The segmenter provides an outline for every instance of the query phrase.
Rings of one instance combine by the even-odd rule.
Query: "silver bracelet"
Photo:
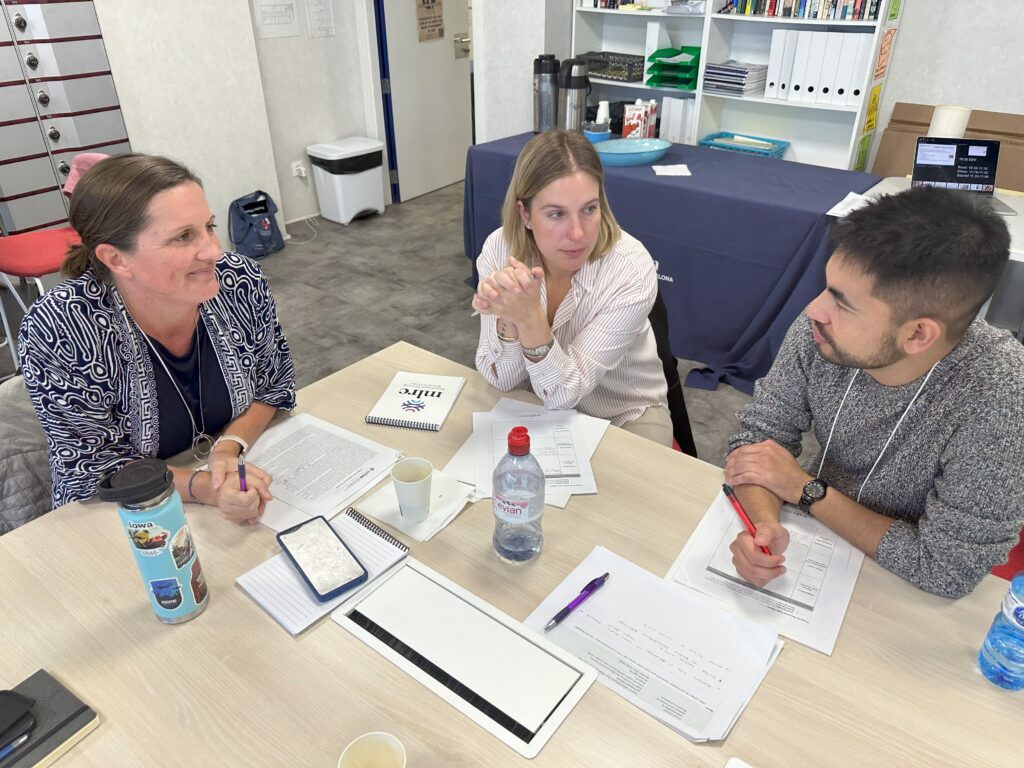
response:
[[[188,481],[187,488],[190,499],[198,503],[202,503],[195,497],[193,490],[193,483],[197,475],[205,470],[201,468],[193,471]]]
[[[529,357],[534,357],[542,359],[550,352],[554,344],[554,339],[552,338],[544,344],[534,347],[522,347],[523,354]]]
[[[217,445],[224,441],[229,441],[237,443],[240,447],[240,455],[245,455],[249,447],[247,442],[242,438],[235,435],[225,434],[217,438],[212,447],[211,452],[217,448]]]

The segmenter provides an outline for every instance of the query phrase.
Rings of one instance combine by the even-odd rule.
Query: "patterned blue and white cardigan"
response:
[[[25,383],[48,441],[53,506],[91,497],[103,475],[134,459],[158,455],[160,422],[156,384],[151,360],[142,331],[129,319],[121,296],[113,284],[99,279],[90,271],[80,277],[64,281],[41,297],[30,309],[21,326],[19,345]],[[220,289],[215,297],[199,306],[229,392],[234,419],[256,401],[289,410],[295,405],[294,372],[290,352],[279,322],[275,303],[263,272],[255,262],[235,253],[225,253],[216,266]]]

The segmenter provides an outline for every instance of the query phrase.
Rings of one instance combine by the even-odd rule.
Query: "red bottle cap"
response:
[[[520,456],[528,454],[530,450],[530,438],[527,428],[523,426],[516,426],[508,434],[508,451],[511,455]]]

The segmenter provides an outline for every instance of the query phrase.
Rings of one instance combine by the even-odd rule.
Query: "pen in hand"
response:
[[[580,605],[599,589],[603,586],[609,577],[609,573],[607,572],[600,577],[596,578],[591,581],[583,588],[578,596],[556,614],[544,627],[544,632],[548,632],[553,628],[558,625],[566,618]]]
[[[731,485],[724,483],[722,487],[724,492],[737,514],[743,524],[753,538],[756,534],[756,529],[749,517],[737,498]],[[760,550],[771,557],[772,553],[768,546],[760,546]]]
[[[247,484],[245,462],[243,455],[239,455],[237,461],[240,489],[243,493],[248,491]]]

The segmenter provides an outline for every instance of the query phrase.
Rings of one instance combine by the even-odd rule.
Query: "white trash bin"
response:
[[[351,137],[306,147],[313,167],[313,172],[322,218],[348,225],[358,214],[375,211],[382,214],[385,210],[383,179],[383,142],[363,137]]]

